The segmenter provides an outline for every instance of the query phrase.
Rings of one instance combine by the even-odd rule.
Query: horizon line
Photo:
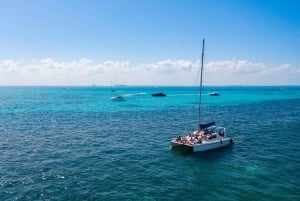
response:
[[[61,88],[68,87],[124,87],[122,88],[131,87],[151,87],[155,88],[162,87],[199,87],[199,85],[128,85],[124,84],[116,85],[110,86],[112,85],[100,85],[93,84],[89,85],[0,85],[0,87],[63,87]],[[235,85],[206,85],[202,87],[282,87],[300,87],[300,85],[298,84],[292,85],[294,84],[289,84],[285,85],[279,84],[259,85],[242,85],[239,84]]]

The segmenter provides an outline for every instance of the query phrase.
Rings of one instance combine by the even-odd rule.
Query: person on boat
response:
[[[176,142],[182,142],[182,138],[183,137],[179,136],[176,138]]]
[[[219,133],[219,135],[223,137],[224,136],[224,132],[220,130]]]
[[[201,144],[201,137],[200,136],[196,136],[195,139],[195,144]]]

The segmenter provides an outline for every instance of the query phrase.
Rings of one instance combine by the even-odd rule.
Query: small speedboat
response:
[[[219,96],[219,93],[215,91],[216,92],[212,92],[208,94],[211,96]]]
[[[123,96],[117,95],[119,96],[114,96],[110,98],[111,100],[116,101],[125,101],[125,98]]]
[[[156,93],[152,94],[152,96],[157,97],[165,97],[167,95],[161,92],[160,93]]]

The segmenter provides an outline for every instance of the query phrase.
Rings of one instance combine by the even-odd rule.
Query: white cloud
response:
[[[1,62],[0,63],[1,69],[5,72],[10,72],[16,70],[18,67],[20,62],[12,60],[5,60]]]
[[[207,69],[206,72],[219,73],[255,73],[260,72],[267,68],[265,64],[261,63],[253,63],[246,60],[226,60],[222,61],[215,61],[209,62],[206,66]]]
[[[207,75],[207,84],[218,85],[274,85],[300,85],[300,77],[299,68],[293,66],[289,64],[283,64],[278,66],[272,67],[267,65],[263,63],[253,63],[249,61],[245,60],[236,60],[232,59],[234,60],[214,61],[207,63],[205,72]]]
[[[131,65],[129,61],[106,61],[102,63],[96,63],[90,60],[84,58],[68,62],[58,62],[51,58],[47,58],[39,61],[33,60],[29,62],[22,60],[6,60],[0,61],[0,85],[89,85],[93,84],[102,85],[110,85],[111,81],[116,84],[141,85],[193,85],[197,84],[196,78],[200,63],[200,60],[194,62],[187,60],[165,60],[147,64]],[[204,81],[206,85],[281,85],[300,84],[300,69],[289,64],[283,64],[275,67],[271,67],[263,63],[255,63],[245,60],[234,60],[212,61],[205,64],[204,73]]]
[[[197,69],[199,65],[199,61],[198,61],[195,63],[192,62],[187,60],[181,60],[173,61],[169,59],[169,60],[160,61],[156,63],[152,64],[144,64],[140,66],[144,67],[144,68],[149,71],[162,72],[166,72],[170,73],[175,72],[175,73],[179,71],[193,71]]]

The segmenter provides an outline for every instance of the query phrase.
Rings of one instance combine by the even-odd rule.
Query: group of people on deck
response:
[[[191,133],[187,136],[185,137],[179,136],[176,138],[176,142],[180,142],[180,143],[192,145],[199,144],[208,140],[216,137],[216,135],[213,135],[213,132],[206,129],[202,130],[198,130]]]
[[[188,144],[193,145],[199,143],[197,144],[201,144],[203,139],[204,141],[205,139],[199,136],[197,136],[193,137],[195,136],[192,137],[189,133],[189,136],[185,137],[178,136],[176,139],[176,141],[184,144]]]

